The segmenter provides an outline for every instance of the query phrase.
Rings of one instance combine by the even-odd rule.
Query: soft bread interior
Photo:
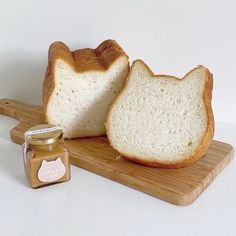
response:
[[[206,74],[206,68],[200,66],[191,72],[182,80],[169,76],[164,76],[160,75],[155,77],[150,72],[141,62],[138,61],[132,66],[127,85],[122,92],[113,105],[108,117],[107,126],[109,139],[113,147],[126,156],[134,157],[138,157],[144,160],[167,162],[177,162],[184,159],[193,153],[200,143],[205,133],[207,125],[207,116],[203,98]]]
[[[128,61],[126,57],[121,57],[111,65],[107,71],[100,71],[102,72],[95,71],[80,73],[76,73],[73,68],[62,59],[57,59],[55,66],[55,86],[47,107],[47,112],[48,122],[59,126],[63,128],[65,137],[70,138],[88,136],[105,135],[105,130],[104,121],[110,106],[120,90],[123,88],[128,71]]]

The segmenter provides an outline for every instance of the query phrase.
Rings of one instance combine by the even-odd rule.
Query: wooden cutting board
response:
[[[179,169],[162,169],[147,167],[128,161],[122,157],[114,150],[110,147],[106,136],[94,138],[83,138],[71,140],[64,140],[70,152],[71,163],[85,169],[113,180],[149,194],[171,203],[178,205],[187,205],[192,203],[224,168],[230,161],[233,157],[233,147],[228,144],[214,140],[204,157],[195,163],[187,167]],[[15,118],[19,121],[18,125],[10,131],[12,141],[19,144],[23,144],[23,133],[30,127],[39,124],[44,123],[44,119],[41,107],[28,105],[7,99],[0,99],[0,113]]]

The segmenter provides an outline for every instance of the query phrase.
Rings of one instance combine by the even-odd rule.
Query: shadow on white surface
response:
[[[235,150],[236,144],[236,136],[234,134],[236,130],[236,123],[217,122],[216,122],[215,125],[215,130],[214,139],[219,141],[231,144],[234,148]]]
[[[15,182],[16,181],[28,187],[28,183],[24,173],[23,161],[22,156],[21,150],[21,146],[13,143],[10,139],[10,135],[9,133],[12,128],[16,126],[18,122],[14,119],[6,116],[0,115],[0,123],[4,122],[5,124],[4,126],[0,126],[0,167],[1,173],[3,177],[1,177],[2,181],[7,181],[13,178]],[[20,153],[17,157],[16,153]]]

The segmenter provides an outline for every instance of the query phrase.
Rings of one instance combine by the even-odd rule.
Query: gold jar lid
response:
[[[31,134],[26,137],[28,143],[34,145],[45,145],[54,143],[62,139],[62,136],[63,134],[61,129],[56,129],[58,130],[55,130],[43,133],[37,133]],[[53,125],[47,124],[44,124],[40,125],[34,126],[27,130],[27,132],[39,130],[51,128],[56,127]]]

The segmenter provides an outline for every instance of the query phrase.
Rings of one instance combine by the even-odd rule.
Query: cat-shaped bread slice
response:
[[[64,138],[73,138],[95,136],[105,135],[105,128],[104,124],[107,113],[111,104],[125,84],[125,80],[129,71],[129,64],[128,57],[118,44],[113,40],[106,40],[99,45],[96,49],[85,48],[80,50],[72,51],[62,42],[56,42],[51,45],[49,49],[48,65],[43,86],[43,105],[46,121],[50,124],[60,126],[63,130]]]
[[[206,67],[199,66],[187,73],[183,79],[165,75],[154,75],[150,69],[139,59],[133,63],[125,86],[112,105],[108,114],[106,125],[107,129],[107,133],[111,146],[128,159],[149,166],[169,168],[178,168],[186,166],[196,161],[204,155],[212,140],[214,131],[214,122],[211,102],[213,83],[212,75]]]

